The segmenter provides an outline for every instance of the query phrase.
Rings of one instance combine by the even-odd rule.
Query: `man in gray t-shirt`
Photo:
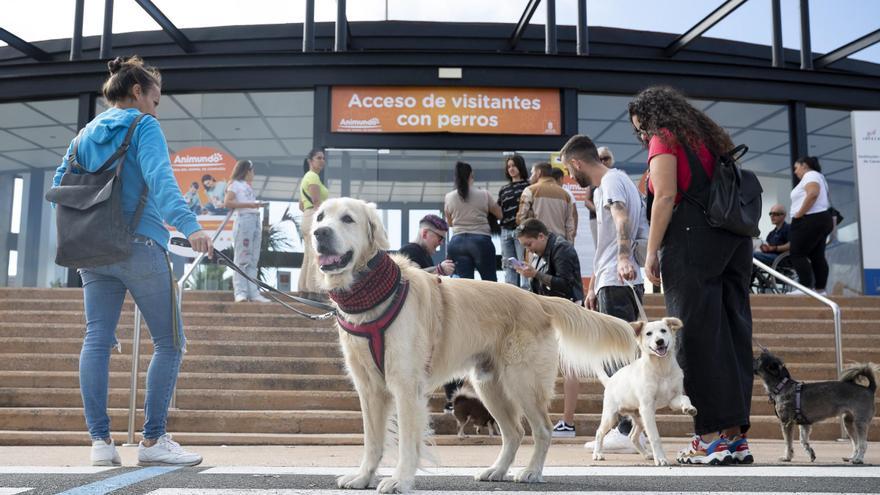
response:
[[[585,297],[585,304],[588,308],[629,321],[639,320],[639,306],[644,293],[641,274],[634,255],[634,242],[645,229],[647,224],[645,209],[641,196],[630,178],[620,170],[607,168],[599,161],[597,149],[589,137],[578,135],[571,138],[561,151],[561,157],[569,172],[582,187],[597,186],[593,196],[597,217],[597,247],[594,259],[594,274]],[[627,437],[631,429],[631,423],[624,419],[613,432],[605,438],[604,445],[605,450],[617,452],[637,452]],[[634,285],[634,290],[627,286],[626,280]],[[609,374],[613,374],[614,369],[608,369]]]

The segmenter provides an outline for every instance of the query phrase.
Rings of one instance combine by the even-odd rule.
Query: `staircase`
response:
[[[230,292],[186,292],[184,299],[184,315],[188,346],[178,382],[177,409],[170,412],[168,428],[184,444],[267,444],[290,445],[315,444],[360,444],[362,427],[357,396],[345,374],[335,329],[330,322],[314,322],[298,316],[276,304],[234,303]],[[78,385],[78,360],[84,329],[82,291],[77,289],[0,289],[0,445],[83,445],[87,440]],[[833,326],[829,309],[804,297],[753,296],[754,339],[784,358],[796,379],[811,381],[835,378]],[[846,362],[880,361],[877,339],[880,334],[880,297],[837,298],[842,307],[844,356]],[[126,439],[133,324],[133,304],[127,300],[117,334],[123,353],[112,353],[109,403],[112,428],[118,443]],[[601,413],[602,387],[595,379],[581,382],[576,421],[580,441],[593,436]],[[761,385],[756,381],[753,395],[752,438],[781,438],[780,428]],[[659,430],[665,437],[690,435],[691,418],[667,412],[658,416]],[[458,443],[454,418],[437,412],[431,416],[438,443]],[[145,373],[152,349],[145,325],[142,337],[138,405],[142,408]],[[836,439],[841,434],[838,422],[830,421],[814,425],[812,439]],[[646,296],[648,317],[663,316],[662,296]],[[555,420],[562,412],[562,398],[559,394],[552,404],[551,415]],[[440,390],[431,397],[431,410],[442,410],[443,398]],[[869,434],[872,441],[880,440],[880,419],[875,419]],[[468,443],[494,443],[485,436],[470,436]],[[138,429],[143,425],[142,409],[135,418]],[[561,379],[556,388],[561,395]]]

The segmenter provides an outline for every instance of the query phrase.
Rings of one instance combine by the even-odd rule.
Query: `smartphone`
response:
[[[508,260],[509,264],[515,268],[519,268],[521,269],[526,267],[527,265],[520,260],[514,257],[509,257]]]

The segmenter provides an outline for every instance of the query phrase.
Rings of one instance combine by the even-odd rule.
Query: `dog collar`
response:
[[[376,320],[361,324],[355,324],[344,319],[341,315],[337,315],[337,321],[341,328],[351,335],[368,339],[370,351],[374,361],[380,373],[384,376],[384,336],[387,329],[394,321],[400,312],[408,294],[409,282],[403,281],[399,285],[394,299],[385,311]]]
[[[349,314],[359,314],[375,308],[388,299],[395,291],[400,283],[401,277],[400,268],[385,251],[379,251],[368,263],[364,270],[355,275],[355,282],[347,289],[338,289],[330,290],[328,295],[342,312]]]

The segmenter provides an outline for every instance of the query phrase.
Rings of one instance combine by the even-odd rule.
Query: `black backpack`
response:
[[[122,179],[121,175],[126,156],[134,131],[145,114],[141,114],[131,123],[123,142],[98,170],[90,173],[77,162],[77,150],[82,131],[74,140],[71,154],[66,157],[68,167],[58,186],[50,189],[45,196],[47,200],[56,204],[57,245],[56,264],[70,268],[87,268],[107,265],[127,259],[131,250],[131,236],[139,222],[147,200],[148,191],[145,187],[130,225],[126,225],[123,215],[121,200]],[[120,163],[113,169],[109,169],[118,159]]]
[[[684,140],[680,140],[687,154],[693,182],[700,181],[708,184],[708,199],[704,202],[699,200],[693,195],[683,191],[682,196],[702,209],[710,226],[723,229],[735,234],[750,237],[759,237],[760,233],[758,225],[762,210],[762,197],[763,189],[756,175],[752,172],[741,168],[737,162],[748,150],[747,145],[740,145],[716,158],[713,176],[710,181],[699,159]]]

